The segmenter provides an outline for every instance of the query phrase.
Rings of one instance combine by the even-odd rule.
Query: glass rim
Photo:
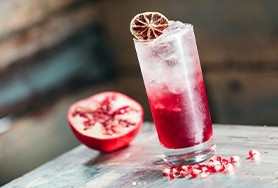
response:
[[[170,37],[171,37],[184,34],[188,32],[189,30],[193,29],[193,24],[189,23],[183,23],[190,26],[189,27],[181,30],[181,31],[178,32],[168,36],[163,37],[166,39]],[[134,43],[141,44],[150,44],[155,42],[155,40],[156,42],[159,37],[160,39],[160,36],[163,36],[163,34],[161,35],[157,38],[153,39],[154,40],[144,41],[140,40],[136,38],[133,38]]]

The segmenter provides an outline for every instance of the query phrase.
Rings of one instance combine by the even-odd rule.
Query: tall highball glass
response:
[[[134,39],[135,46],[149,102],[158,137],[162,147],[164,162],[171,164],[194,164],[206,160],[214,154],[215,148],[213,141],[213,130],[203,77],[193,28],[193,24],[185,24],[178,21],[170,21],[168,28],[164,30],[162,35],[151,41],[141,41]]]

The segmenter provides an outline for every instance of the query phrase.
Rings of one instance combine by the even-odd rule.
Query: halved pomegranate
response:
[[[143,108],[139,103],[127,96],[121,93],[115,92],[103,92],[79,101],[70,106],[68,113],[68,121],[76,137],[84,144],[90,148],[105,152],[111,152],[126,146],[133,140],[141,128],[143,121]]]

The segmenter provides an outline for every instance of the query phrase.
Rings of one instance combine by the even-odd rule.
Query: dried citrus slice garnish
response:
[[[163,30],[168,27],[168,20],[165,16],[160,13],[156,12],[143,12],[145,13],[140,13],[135,16],[131,21],[130,26],[130,30],[133,36],[134,36],[139,40],[146,41],[154,39],[161,35]]]

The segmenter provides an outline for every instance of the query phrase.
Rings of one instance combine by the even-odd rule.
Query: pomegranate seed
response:
[[[234,168],[233,164],[229,163],[226,165],[225,172],[231,172],[235,169]]]
[[[178,177],[183,178],[188,174],[186,171],[182,170],[180,172],[180,176]]]
[[[256,155],[260,155],[260,152],[256,150],[252,149],[249,151],[249,155],[251,156]]]
[[[230,162],[226,159],[222,159],[221,162],[222,164],[226,165]]]
[[[186,171],[188,171],[188,166],[184,165],[182,165],[181,168],[181,170]]]
[[[208,171],[209,170],[207,166],[204,166],[200,169],[204,172],[205,171]]]
[[[193,166],[189,165],[187,167],[187,171],[190,172],[193,170]]]
[[[208,169],[212,172],[216,172],[214,168],[214,161],[210,161],[207,166]]]
[[[170,180],[171,179],[174,179],[176,177],[175,173],[171,172],[170,172],[168,176]]]
[[[196,178],[201,172],[201,170],[196,169],[192,169],[191,173],[190,171],[191,178]]]
[[[180,164],[177,168],[178,171],[180,171],[186,168],[186,165],[182,164]]]
[[[256,150],[252,149],[249,151],[249,155],[250,159],[254,160],[258,160],[260,155],[260,152]]]
[[[175,174],[179,174],[179,172],[176,167],[172,166],[174,167],[171,167],[170,171],[174,173]]]
[[[170,172],[170,169],[169,168],[165,168],[165,170],[164,168],[162,172],[163,176],[168,176]]]
[[[200,164],[200,169],[203,169],[201,168],[208,166],[206,164],[200,163],[199,166]]]
[[[215,166],[220,165],[222,165],[220,161],[214,161],[213,165]]]
[[[205,178],[209,176],[211,174],[210,171],[206,170],[208,171],[205,171],[201,172],[200,176],[203,178]]]
[[[230,158],[230,162],[233,163],[240,161],[240,157],[238,156],[233,156],[231,157]]]
[[[192,168],[200,170],[201,169],[200,164],[196,164],[192,166],[194,167]]]
[[[215,165],[214,168],[216,172],[223,172],[225,170],[225,166],[223,165]]]

